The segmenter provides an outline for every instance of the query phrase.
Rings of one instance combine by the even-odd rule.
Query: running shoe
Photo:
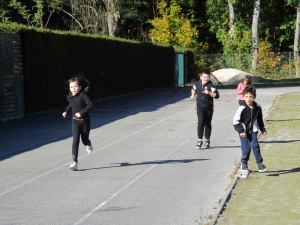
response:
[[[198,141],[195,147],[196,148],[200,149],[202,145],[202,141]]]
[[[86,146],[87,152],[88,154],[92,153],[93,149],[93,147],[91,143],[89,147],[88,145]]]
[[[258,171],[260,172],[264,172],[268,170],[268,169],[265,165],[261,163],[262,164],[258,164]]]
[[[78,164],[76,162],[72,162],[70,165],[70,169],[74,171],[78,170]]]

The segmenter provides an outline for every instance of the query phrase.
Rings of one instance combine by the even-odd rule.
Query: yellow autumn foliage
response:
[[[175,48],[186,48],[193,49],[202,48],[204,51],[208,49],[208,43],[198,43],[197,40],[198,36],[198,32],[196,28],[191,23],[181,12],[181,8],[175,0],[171,0],[169,7],[167,2],[164,0],[158,3],[157,7],[159,11],[159,17],[155,18],[156,19],[150,21],[154,28],[150,30],[150,36],[152,43],[165,45],[172,46]]]
[[[277,79],[281,78],[280,73],[287,72],[290,68],[288,64],[284,63],[285,56],[280,53],[280,52],[276,53],[272,51],[271,50],[270,44],[268,41],[268,34],[265,39],[260,41],[259,48],[259,58],[257,68],[259,75],[265,78],[273,79]]]

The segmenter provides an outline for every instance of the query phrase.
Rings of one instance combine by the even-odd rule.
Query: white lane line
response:
[[[36,180],[59,169],[67,165],[69,165],[69,163],[67,163],[62,165],[58,167],[57,167],[54,169],[49,171],[34,178],[29,180],[14,187],[6,191],[1,193],[0,196],[0,197],[6,194],[11,192],[16,189],[22,186],[24,186],[24,185]]]
[[[2,133],[0,133],[2,135],[10,133],[15,132],[22,130],[27,130],[25,129],[31,128],[36,126],[45,125],[45,124],[55,122],[60,121],[63,119],[61,118],[59,119],[57,119],[45,122],[38,124],[30,125],[30,126],[17,129],[12,130],[10,131],[6,131]],[[154,106],[148,106],[148,107],[131,112],[133,113],[127,113],[130,114],[137,112],[141,110],[144,110],[148,108],[152,107]],[[172,101],[168,99],[167,100],[163,100],[156,103],[153,104],[160,104],[168,101]],[[184,96],[179,96],[173,99],[178,99],[183,97]],[[173,104],[175,103],[170,103]]]
[[[92,210],[82,218],[73,225],[77,225],[83,222],[90,216],[102,207],[104,206],[110,201],[116,197],[139,179],[146,174],[151,170],[159,164],[154,164],[156,165],[153,165],[135,178],[122,188],[120,189],[107,199]],[[161,161],[165,159],[172,154],[177,150],[184,145],[189,141],[195,136],[198,134],[196,133],[195,133],[185,141],[178,146],[162,158],[159,160]]]
[[[93,151],[97,151],[107,147],[127,138],[143,131],[154,126],[167,120],[183,112],[188,112],[195,109],[190,109],[186,110],[183,110],[161,120],[154,123],[139,130],[121,138],[97,149]],[[6,194],[11,192],[16,189],[26,184],[53,172],[67,165],[69,165],[69,163],[66,163],[52,170],[38,176],[25,182],[18,185],[4,192],[0,193],[0,197]],[[79,158],[80,159],[86,157],[88,154],[85,155]]]
[[[16,152],[32,147],[39,145],[41,145],[50,141],[52,141],[56,139],[71,135],[71,133],[67,133],[67,134],[60,135],[46,140],[29,145],[26,146],[18,149],[0,154],[0,157],[7,155],[9,155]],[[113,119],[115,120],[115,119],[124,117],[134,114],[138,112],[141,112],[149,108],[151,108],[154,106],[150,106],[130,112],[127,113],[121,116],[114,117],[110,119],[100,122],[101,123],[92,124],[91,128],[93,129],[94,128],[103,124],[107,123]],[[162,102],[154,103],[157,105],[161,104],[168,101],[160,101]],[[37,125],[35,125],[24,128],[22,128],[23,130],[32,127]],[[15,131],[22,130],[20,129],[16,130],[13,130]],[[182,96],[178,97],[176,98],[182,98]],[[55,120],[54,122],[57,121],[59,120]],[[50,122],[52,122],[54,121],[49,121],[50,124]],[[49,123],[47,122],[44,124]],[[9,133],[11,133],[10,132],[6,132]],[[42,124],[37,124],[40,125]]]
[[[35,144],[28,145],[22,148],[19,148],[19,149],[7,152],[4,152],[6,153],[0,155],[0,157],[7,155],[9,155],[16,152],[29,148],[35,146],[44,144],[50,141],[54,141],[55,139],[62,138],[62,137],[70,135],[71,134],[62,134],[64,135],[57,136],[53,138],[48,139],[44,141],[33,143]]]

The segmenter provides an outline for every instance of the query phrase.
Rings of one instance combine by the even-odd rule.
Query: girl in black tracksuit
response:
[[[219,99],[219,94],[217,89],[210,80],[210,72],[205,70],[201,73],[200,80],[195,83],[191,91],[191,98],[194,98],[197,92],[197,96],[196,100],[197,102],[197,106],[198,127],[197,125],[198,140],[195,148],[201,148],[203,142],[202,139],[204,133],[205,140],[204,144],[204,148],[210,148],[210,141],[211,131],[212,127],[211,124],[213,113],[213,98]]]
[[[70,166],[70,169],[74,170],[78,170],[78,152],[80,137],[83,143],[86,147],[88,153],[92,153],[93,149],[91,142],[89,139],[90,127],[90,122],[89,111],[92,109],[93,105],[90,99],[85,93],[89,90],[88,81],[80,77],[76,77],[68,80],[70,92],[68,96],[67,95],[67,100],[69,104],[65,112],[62,114],[65,118],[69,112],[72,111],[72,132],[73,136],[72,153],[72,157],[73,161]]]

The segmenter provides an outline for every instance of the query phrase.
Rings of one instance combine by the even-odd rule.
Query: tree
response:
[[[294,56],[294,61],[296,69],[296,77],[298,77],[300,73],[300,67],[299,50],[299,45],[300,27],[300,0],[287,0],[287,4],[295,7],[296,9],[296,18],[295,23],[294,40],[294,44],[293,48]]]
[[[260,0],[255,0],[254,3],[253,19],[252,24],[252,71],[256,72],[256,69],[258,61],[258,47],[259,49],[258,42],[258,27],[260,8]]]
[[[149,21],[157,17],[157,9],[156,7],[158,0],[134,0],[136,1],[128,0],[123,0],[120,10],[120,16],[121,14],[120,23],[120,27],[119,32],[120,36],[125,38],[138,40],[141,41],[150,42],[149,31],[152,27]]]
[[[118,0],[64,0],[60,10],[70,17],[71,19],[66,21],[71,30],[87,33],[107,35],[113,37],[114,37],[117,29],[117,24],[120,17],[119,11],[120,5],[120,1]]]
[[[102,0],[106,7],[107,20],[108,32],[108,33],[110,37],[114,37],[115,36],[115,32],[117,28],[118,19],[120,18],[120,14],[118,10],[118,6],[119,0]]]
[[[296,25],[295,29],[294,46],[294,59],[296,67],[296,77],[298,77],[300,72],[299,57],[299,44],[300,26],[300,0],[299,0],[297,8]]]
[[[6,7],[8,3],[8,0],[7,2],[4,0],[2,0],[0,3],[0,23],[8,23],[10,22],[10,18],[9,16],[10,12],[9,11]]]
[[[207,13],[209,16],[208,22],[210,25],[210,31],[216,34],[216,37],[222,45],[222,52],[225,54],[232,54],[240,53],[242,54],[251,52],[251,19],[249,16],[250,9],[248,4],[243,1],[239,0],[207,0],[206,3]]]
[[[228,0],[229,16],[229,25],[230,29],[229,30],[229,34],[231,39],[234,39],[234,34],[235,22],[234,9],[234,5],[232,1],[233,0]]]
[[[149,42],[151,41],[149,35],[149,30],[153,28],[149,21],[152,20],[158,16],[157,4],[161,0],[122,0],[122,6],[120,9],[120,15],[121,15],[119,28],[120,36],[125,38],[132,39]],[[181,12],[190,20],[193,25],[199,22],[196,10],[198,9],[195,0],[176,0],[177,4],[182,8]],[[166,1],[168,5],[171,1]]]
[[[176,48],[197,48],[198,46],[197,40],[198,34],[196,27],[192,26],[191,22],[186,18],[184,14],[181,13],[181,8],[175,0],[171,0],[169,5],[164,1],[159,2],[157,6],[159,12],[159,16],[153,20],[151,20],[151,24],[153,25],[153,29],[150,30],[150,36],[153,43],[162,44],[172,46]]]
[[[96,0],[64,0],[63,4],[60,9],[63,12],[71,18],[65,21],[67,25],[70,29],[74,31],[87,33],[98,34],[107,34],[107,30],[104,5],[100,2]]]
[[[58,10],[59,7],[63,0],[54,0],[50,1],[40,0],[33,0],[34,4],[34,5],[31,10],[27,9],[26,5],[20,2],[15,0],[11,0],[8,6],[12,7],[13,8],[18,11],[19,14],[26,20],[28,25],[37,27],[46,28],[53,13]],[[44,21],[45,9],[46,7],[48,11],[48,16],[46,20],[47,21]]]

